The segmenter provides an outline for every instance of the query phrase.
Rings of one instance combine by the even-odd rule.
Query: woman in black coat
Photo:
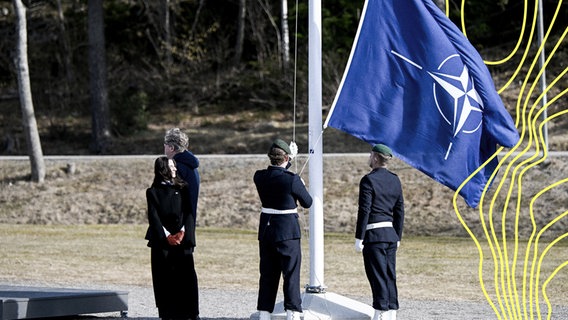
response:
[[[156,305],[161,319],[198,319],[198,292],[197,277],[194,266],[193,252],[195,245],[195,224],[191,211],[191,206],[186,196],[187,183],[177,177],[175,161],[164,156],[156,159],[154,169],[155,176],[151,187],[146,191],[149,226],[145,237],[151,250],[151,262],[153,286]]]

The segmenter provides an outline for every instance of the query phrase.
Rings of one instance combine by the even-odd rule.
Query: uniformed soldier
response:
[[[363,252],[365,271],[371,287],[373,298],[373,307],[375,311],[373,320],[396,320],[396,312],[399,308],[396,280],[396,252],[402,236],[404,216],[404,207],[403,194],[400,180],[397,175],[387,170],[387,163],[392,157],[391,149],[382,143],[373,146],[369,159],[369,166],[373,170],[361,179],[359,189],[358,212],[355,238],[355,247],[358,252]]]
[[[262,206],[258,232],[260,263],[260,275],[257,308],[261,320],[269,320],[275,304],[281,273],[283,278],[284,308],[287,313],[287,319],[299,320],[302,311],[300,285],[301,247],[300,243],[301,231],[298,220],[297,201],[303,208],[309,208],[312,203],[312,199],[299,175],[287,170],[293,154],[290,147],[282,139],[278,139],[273,142],[268,153],[271,165],[267,169],[255,171],[254,180]],[[292,149],[298,148],[293,144]]]

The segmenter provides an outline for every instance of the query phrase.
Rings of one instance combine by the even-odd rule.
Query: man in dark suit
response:
[[[392,157],[391,149],[382,144],[378,144],[373,147],[369,157],[369,166],[373,170],[361,179],[359,189],[358,217],[357,218],[355,247],[357,251],[363,252],[365,271],[370,284],[373,296],[373,307],[376,311],[372,320],[396,320],[396,311],[399,307],[396,280],[396,252],[402,236],[404,217],[404,207],[403,194],[400,180],[397,175],[387,170],[387,163]]]
[[[164,140],[164,154],[170,159],[175,160],[179,177],[183,179],[188,184],[187,195],[191,205],[191,213],[196,224],[198,197],[199,197],[200,177],[198,169],[199,165],[199,160],[189,149],[189,139],[187,135],[178,128],[172,128],[165,133]]]
[[[308,192],[301,178],[296,174],[287,170],[290,161],[291,153],[290,147],[283,140],[277,139],[272,145],[268,153],[271,165],[266,169],[257,171],[254,176],[254,181],[262,204],[258,235],[260,260],[260,271],[259,290],[257,308],[261,320],[269,320],[274,308],[281,273],[283,277],[284,307],[287,313],[287,319],[299,320],[302,312],[300,286],[301,247],[300,243],[301,231],[298,220],[297,201],[303,208],[309,208],[312,203],[312,198]]]

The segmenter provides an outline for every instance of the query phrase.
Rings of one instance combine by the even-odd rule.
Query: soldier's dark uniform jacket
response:
[[[385,168],[378,168],[363,177],[360,182],[359,205],[355,238],[363,240],[363,243],[384,242],[396,242],[401,240],[402,236],[404,216],[404,205],[402,188],[398,176]],[[381,228],[377,228],[366,230],[368,225],[380,222],[392,222],[394,227]]]
[[[297,201],[303,208],[309,208],[312,203],[312,198],[298,175],[281,167],[271,166],[266,169],[257,171],[254,176],[254,181],[262,204],[262,208],[279,210],[282,211],[297,208]],[[258,240],[277,242],[283,240],[296,239],[301,237],[301,231],[299,226],[297,213],[285,214],[271,214],[262,212],[260,218]]]

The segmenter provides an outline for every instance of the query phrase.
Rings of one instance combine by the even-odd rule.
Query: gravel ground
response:
[[[401,298],[400,303],[401,307],[397,314],[397,320],[471,320],[498,319],[488,303],[461,302],[457,301],[428,301],[406,300]],[[255,316],[256,300],[256,291],[228,291],[221,289],[200,289],[200,311],[202,319],[248,319]],[[129,308],[128,317],[137,319],[157,318],[157,311],[154,306],[152,288],[134,288],[126,288],[129,292]],[[568,308],[555,308],[551,319],[568,319]],[[349,296],[348,298],[370,305],[371,298]],[[278,296],[277,303],[282,301],[282,297]],[[545,313],[542,318],[547,318]]]
[[[397,314],[397,319],[420,320],[431,320],[480,319],[497,319],[489,306],[478,303],[438,301],[409,301],[402,299],[400,303],[401,307]],[[200,289],[200,316],[202,320],[213,319],[249,319],[256,316],[256,291],[228,291],[221,289]],[[129,306],[128,317],[136,319],[158,319],[157,310],[154,305],[152,288],[131,287],[120,289],[129,291]],[[372,302],[368,299],[358,297],[347,297],[368,304]],[[97,317],[119,317],[118,313],[97,315]],[[282,301],[282,297],[278,296],[277,303]]]
[[[487,303],[481,303],[457,301],[429,301],[407,300],[402,297],[400,301],[401,307],[397,314],[397,320],[472,320],[499,319]],[[256,291],[231,289],[231,290],[203,288],[200,291],[200,314],[202,320],[215,319],[247,319],[256,318]],[[139,287],[135,286],[127,287],[115,287],[111,286],[105,287],[96,286],[82,289],[89,289],[123,291],[127,291],[129,303],[128,318],[144,320],[157,320],[158,316],[153,299],[153,292],[151,287]],[[72,317],[65,319],[99,320],[106,319],[121,319],[120,311],[111,313],[102,313]],[[553,313],[550,319],[568,319],[568,307],[553,307]],[[370,297],[357,297],[349,296],[348,298],[370,305]],[[282,297],[278,295],[277,303],[282,301]],[[541,318],[546,319],[548,314],[544,313]],[[31,285],[19,283],[9,285]],[[546,305],[541,309],[546,312]],[[326,297],[322,294],[324,301]]]

